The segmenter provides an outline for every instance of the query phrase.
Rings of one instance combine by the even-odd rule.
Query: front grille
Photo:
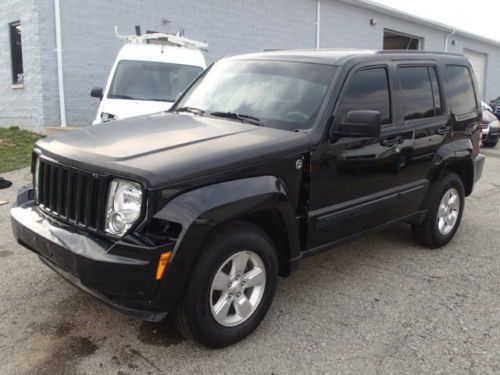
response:
[[[105,203],[107,195],[107,181],[105,177],[71,168],[48,160],[40,157],[38,174],[37,199],[37,203],[42,210],[52,215],[65,222],[76,225],[87,230],[95,231],[99,231],[103,229],[104,223]]]

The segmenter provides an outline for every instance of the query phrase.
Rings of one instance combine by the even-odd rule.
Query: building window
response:
[[[10,32],[11,53],[12,67],[12,83],[17,85],[19,84],[23,84],[24,80],[23,61],[22,50],[21,29],[21,25],[19,21],[9,24]]]
[[[383,50],[423,50],[423,39],[420,37],[385,29],[384,31]]]

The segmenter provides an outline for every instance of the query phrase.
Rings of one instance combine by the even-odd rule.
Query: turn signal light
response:
[[[169,261],[171,254],[171,252],[167,252],[162,254],[161,255],[158,263],[155,280],[161,280],[165,272],[166,267]]]

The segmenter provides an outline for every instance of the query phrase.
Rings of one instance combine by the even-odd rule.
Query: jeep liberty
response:
[[[13,233],[19,243],[39,255],[42,262],[73,284],[119,312],[144,321],[159,322],[169,316],[182,333],[208,347],[221,348],[244,338],[259,325],[271,305],[279,276],[288,277],[303,259],[374,230],[379,230],[398,223],[409,223],[416,241],[432,249],[446,245],[458,231],[464,208],[464,198],[470,195],[483,170],[484,158],[479,152],[481,137],[481,107],[472,67],[464,56],[440,53],[319,50],[313,51],[292,50],[268,52],[225,58],[215,63],[193,82],[169,111],[105,124],[37,141],[32,155],[33,186],[19,193],[16,207],[11,210]]]

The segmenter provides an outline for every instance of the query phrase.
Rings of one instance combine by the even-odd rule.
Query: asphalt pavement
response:
[[[15,183],[12,188],[0,191],[0,201],[9,200],[8,204],[0,206],[0,374],[322,374],[500,374],[500,147],[483,151],[487,156],[484,176],[467,202],[461,228],[453,241],[442,250],[432,251],[418,246],[412,240],[409,227],[405,225],[374,234],[304,261],[300,269],[288,279],[280,280],[275,300],[267,316],[259,328],[246,340],[223,350],[208,350],[184,338],[169,324],[149,324],[132,320],[112,311],[66,282],[40,262],[36,256],[19,246],[11,236],[9,213],[17,189],[31,180],[27,169],[4,174]]]

